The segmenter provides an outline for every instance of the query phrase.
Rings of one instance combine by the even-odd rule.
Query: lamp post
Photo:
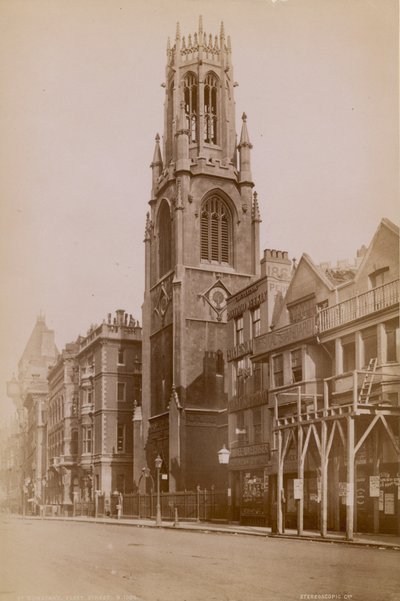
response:
[[[156,518],[156,526],[159,527],[162,525],[161,515],[160,498],[160,471],[162,464],[162,460],[159,454],[158,454],[155,460],[155,465],[157,476],[157,495]]]
[[[226,447],[224,443],[223,446],[218,452],[218,458],[219,464],[223,465],[227,465],[229,464],[230,452]],[[232,520],[231,519],[231,488],[229,485],[230,476],[230,472],[228,470],[228,485],[227,490],[228,512],[228,521]]]

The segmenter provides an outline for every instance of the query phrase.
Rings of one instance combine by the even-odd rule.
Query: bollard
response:
[[[173,526],[176,527],[180,526],[179,525],[178,513],[178,509],[179,508],[175,507],[174,512],[174,522]]]

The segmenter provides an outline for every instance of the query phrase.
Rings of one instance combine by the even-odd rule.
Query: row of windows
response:
[[[63,455],[63,445],[62,432],[58,432],[49,436],[49,455],[50,457]],[[93,450],[93,426],[82,426],[82,454],[92,454]],[[126,428],[125,424],[117,424],[116,451],[118,453],[124,453],[126,448]],[[76,456],[78,453],[78,430],[73,430],[71,434],[71,455]]]
[[[261,318],[260,307],[257,307],[250,312],[250,338],[254,338],[260,335],[261,331]],[[234,322],[234,345],[238,345],[244,343],[244,320],[243,316],[237,317]]]

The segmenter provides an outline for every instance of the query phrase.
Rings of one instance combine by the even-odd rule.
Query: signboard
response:
[[[395,514],[394,493],[387,493],[385,494],[384,505],[384,513],[388,515],[393,515]]]
[[[303,493],[303,480],[301,479],[295,479],[293,480],[294,486],[294,499],[298,500],[302,499]]]
[[[345,482],[339,482],[339,497],[346,497],[347,493],[347,483]]]
[[[384,507],[384,494],[383,490],[380,490],[379,499],[379,511],[383,511]]]
[[[370,476],[369,481],[369,496],[372,497],[378,497],[379,499],[380,485],[380,477],[379,475],[377,476]]]

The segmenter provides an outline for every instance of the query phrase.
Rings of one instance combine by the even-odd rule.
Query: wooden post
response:
[[[303,533],[304,498],[304,463],[302,459],[303,443],[303,430],[301,420],[301,388],[298,386],[297,407],[298,430],[297,433],[297,464],[298,478],[301,482],[301,497],[297,501],[297,526],[298,534],[300,537]]]
[[[347,470],[347,480],[346,503],[346,536],[347,540],[353,540],[354,530],[353,532],[354,524],[354,418],[351,416],[347,416],[347,443],[346,448]]]
[[[321,423],[321,536],[326,538],[327,534],[327,522],[328,484],[328,468],[327,445],[327,424],[324,419]]]
[[[358,382],[357,371],[353,371],[353,410],[357,412],[358,394]]]
[[[339,484],[340,478],[339,479],[340,462],[340,458],[336,455],[333,460],[333,478],[332,495],[332,499],[334,511],[334,527],[335,531],[340,531],[340,507],[341,499],[338,494],[339,488]]]
[[[373,441],[373,476],[379,476],[379,429],[375,428],[374,432]],[[373,497],[373,530],[375,534],[379,533],[379,497]]]
[[[278,430],[278,460],[277,495],[277,529],[279,534],[283,534],[283,527],[282,504],[283,477],[283,470],[282,447],[282,430]]]

